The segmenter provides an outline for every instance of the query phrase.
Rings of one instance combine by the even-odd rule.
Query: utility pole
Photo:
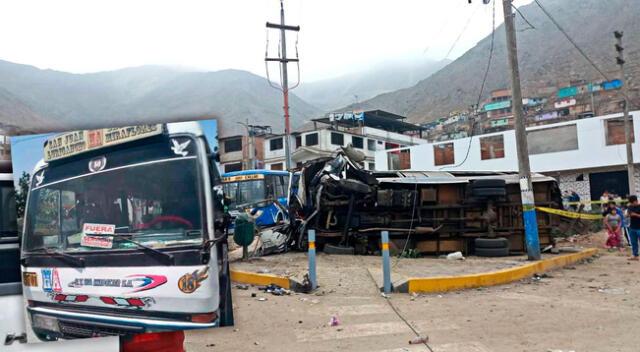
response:
[[[254,153],[255,147],[255,140],[254,136],[255,134],[252,128],[253,126],[249,125],[249,122],[247,118],[246,123],[240,122],[236,122],[239,124],[244,126],[247,132],[248,153],[247,158],[248,165],[245,166],[244,170],[251,170],[255,169]],[[243,160],[243,164],[245,164],[244,162]]]
[[[539,260],[541,256],[539,245],[539,238],[537,221],[531,177],[527,139],[526,125],[524,121],[522,99],[518,61],[516,36],[513,12],[512,11],[512,0],[503,0],[504,21],[505,25],[508,55],[508,60],[511,71],[512,99],[512,105],[515,121],[515,131],[518,157],[520,186],[527,252],[529,260]]]
[[[622,88],[624,109],[624,113],[623,117],[624,121],[626,151],[628,179],[629,195],[636,195],[635,182],[635,177],[633,157],[631,135],[633,127],[632,120],[629,115],[628,103],[627,99],[628,93],[627,85],[625,81],[624,68],[625,59],[624,61],[622,41],[623,33],[622,31],[614,31],[614,36],[616,40],[615,48],[617,52],[618,56],[616,57],[616,61],[620,68],[620,79],[622,83]]]
[[[264,136],[271,133],[271,126],[250,125],[247,118],[246,123],[242,122],[236,122],[241,125],[242,125],[246,128],[247,132],[248,142],[248,166],[244,169],[250,169],[248,170],[256,169],[257,167],[255,151],[255,144],[256,146],[255,137],[259,137]]]
[[[265,62],[274,61],[279,62],[281,66],[281,91],[283,92],[284,102],[285,136],[285,141],[284,145],[285,149],[285,153],[286,169],[292,169],[292,164],[290,142],[290,121],[288,95],[289,88],[288,83],[288,79],[287,66],[288,62],[298,62],[298,58],[287,58],[286,47],[286,32],[287,30],[299,32],[301,26],[289,26],[285,25],[285,21],[283,4],[283,0],[280,1],[281,7],[280,15],[281,19],[281,24],[266,23],[266,27],[278,29],[281,31],[281,40],[280,38],[281,49],[280,58],[265,58]]]

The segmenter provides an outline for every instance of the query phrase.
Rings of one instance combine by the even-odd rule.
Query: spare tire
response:
[[[505,238],[476,238],[475,241],[475,248],[507,248],[509,247],[509,243],[507,239]]]
[[[474,253],[478,256],[487,257],[499,257],[508,256],[509,254],[509,248],[476,248]]]
[[[477,179],[472,182],[472,188],[476,189],[477,188],[502,188],[506,187],[506,183],[505,180],[501,179]]]
[[[506,189],[504,188],[476,188],[472,189],[472,195],[476,197],[501,197],[506,196]]]

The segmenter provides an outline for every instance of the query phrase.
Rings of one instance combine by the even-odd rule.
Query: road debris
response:
[[[423,344],[428,342],[428,336],[420,337],[422,336],[418,336],[413,339],[408,341],[409,344]]]
[[[245,284],[237,284],[236,287],[238,289],[244,290],[248,290],[249,289],[249,285]]]
[[[455,252],[451,253],[446,256],[446,259],[451,260],[464,260],[465,258],[460,251]]]
[[[257,299],[259,300],[257,301],[267,301],[267,298],[263,297],[261,297]]]
[[[330,319],[329,326],[335,326],[339,325],[339,319],[335,316]]]
[[[286,295],[291,295],[292,291],[275,284],[269,284],[269,285],[261,287],[259,287],[259,290],[262,290],[266,292],[264,293],[270,293],[277,296]]]

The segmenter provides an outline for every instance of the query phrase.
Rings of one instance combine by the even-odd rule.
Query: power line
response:
[[[538,0],[533,0],[543,12],[552,22],[556,27],[567,39],[590,64],[605,80],[609,81],[610,79],[587,55],[569,35],[550,13],[546,9]],[[626,101],[633,102],[625,93],[620,93],[628,100]],[[638,105],[634,103],[634,105]]]
[[[518,8],[513,5],[512,6],[512,7],[521,17],[527,24],[530,27],[522,29],[521,31],[524,31],[530,29],[536,29],[526,18],[519,10]]]
[[[488,75],[491,65],[494,50],[495,28],[495,2],[498,0],[494,0],[492,4],[492,29],[489,55],[486,68],[483,77],[481,84],[480,90],[478,96],[477,102],[474,109],[477,111],[480,105],[484,89]],[[476,125],[477,122],[475,117],[471,129],[471,133],[466,153],[464,159],[459,163],[457,165],[440,167],[440,170],[453,167],[458,167],[464,164],[468,158],[470,151]]]
[[[450,54],[453,50],[468,27],[472,19],[480,7],[481,6],[478,6],[469,17],[462,30],[445,56],[444,59],[448,58]]]

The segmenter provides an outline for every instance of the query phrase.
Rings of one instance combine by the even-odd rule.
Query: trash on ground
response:
[[[267,301],[267,298],[263,297],[261,297],[257,299],[259,300],[257,301]]]
[[[458,252],[454,252],[447,255],[446,258],[449,260],[462,260],[466,259],[464,257],[460,251],[456,251]]]
[[[420,337],[422,336],[418,336],[413,339],[408,341],[409,344],[423,344],[428,342],[428,336]]]
[[[329,323],[329,326],[335,326],[339,325],[339,320],[336,316],[332,317]]]
[[[260,269],[256,272],[265,274],[267,273],[270,273],[270,270],[265,268],[262,268]]]
[[[237,284],[236,287],[238,289],[244,290],[248,290],[249,289],[249,285],[245,284]]]
[[[268,293],[279,296],[284,295],[291,295],[292,291],[275,284],[270,284],[266,286],[259,287],[259,290],[262,290]]]

